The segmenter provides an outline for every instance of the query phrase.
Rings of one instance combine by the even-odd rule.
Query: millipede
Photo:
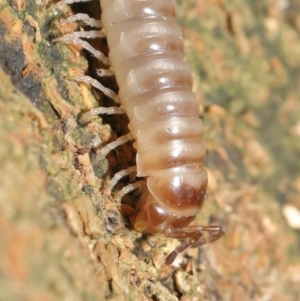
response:
[[[125,186],[119,193],[119,197],[137,188],[143,188],[141,207],[133,224],[137,231],[155,234],[162,234],[167,237],[180,239],[181,243],[166,257],[165,264],[171,264],[178,254],[191,247],[198,247],[204,244],[214,242],[225,234],[222,226],[210,225],[206,226],[190,225],[202,207],[205,199],[208,179],[204,165],[205,151],[202,122],[198,115],[199,108],[196,96],[192,91],[192,78],[190,69],[184,58],[183,34],[176,22],[176,0],[100,0],[101,20],[94,19],[85,14],[76,14],[68,18],[66,22],[82,21],[97,30],[73,32],[55,40],[65,43],[71,43],[80,45],[109,67],[98,71],[99,76],[115,76],[119,89],[118,94],[103,86],[100,82],[86,75],[77,77],[76,80],[91,84],[116,102],[119,106],[108,108],[96,108],[85,114],[127,114],[129,119],[129,134],[122,136],[99,150],[98,159],[104,158],[111,150],[128,141],[133,140],[136,151],[136,166],[119,171],[109,182],[109,191],[123,177],[134,172],[145,180]],[[108,57],[98,50],[94,49],[86,40],[88,38],[106,38],[109,49]],[[91,0],[63,0],[55,4],[55,8],[72,3],[86,2]]]

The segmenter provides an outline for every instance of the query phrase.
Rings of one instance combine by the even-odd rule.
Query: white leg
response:
[[[120,137],[114,141],[108,144],[99,151],[96,157],[95,162],[97,162],[103,159],[110,151],[123,144],[131,140],[134,140],[134,137],[130,133],[126,135],[124,135]]]
[[[125,112],[124,108],[118,107],[111,107],[107,108],[103,107],[100,107],[92,109],[86,113],[83,114],[80,118],[80,122],[83,123],[87,123],[93,116],[101,114],[109,114],[107,115],[115,114],[124,114]],[[119,99],[116,93],[109,89],[103,86],[101,83],[94,79],[88,76],[80,76],[75,78],[75,80],[89,84],[90,84],[101,91],[102,92],[107,96],[114,100],[117,103],[119,103]]]
[[[93,30],[91,31],[77,31],[70,33],[58,38],[54,39],[54,42],[75,43],[73,42],[79,40],[82,38],[88,38],[86,39],[95,38],[101,38],[105,37],[105,35],[102,31],[98,30]]]
[[[103,107],[100,107],[92,109],[91,110],[81,115],[79,121],[80,123],[85,124],[89,122],[90,122],[91,118],[96,115],[103,114],[111,115],[114,114],[124,114],[125,112],[125,110],[123,108],[119,107],[107,107],[109,108]]]
[[[102,92],[107,96],[112,99],[117,103],[120,103],[119,99],[116,93],[112,91],[112,90],[105,87],[99,82],[96,80],[88,76],[79,76],[74,79],[77,81],[84,82],[88,84],[90,84],[101,91]]]
[[[139,181],[133,184],[130,184],[126,186],[116,194],[116,198],[121,198],[126,194],[127,194],[132,191],[136,189],[141,188],[145,185],[145,182],[143,181]]]
[[[109,108],[103,107],[99,107],[91,110],[90,113],[93,115],[105,114],[109,115],[116,114],[124,114],[125,112],[125,110],[121,107],[107,107]]]
[[[114,175],[114,176],[110,181],[109,180],[105,189],[105,194],[111,194],[111,191],[113,188],[117,183],[120,179],[130,174],[135,173],[136,173],[136,166],[134,166],[127,169],[122,170]]]
[[[90,31],[86,32],[82,31],[84,32],[74,32],[61,37],[54,40],[54,42],[61,42],[69,44],[73,44],[81,46],[92,54],[98,59],[104,63],[104,64],[109,65],[109,60],[102,52],[97,50],[84,40],[80,39],[83,38],[100,38],[105,37],[104,33],[100,31]]]
[[[67,24],[68,23],[72,23],[78,21],[82,21],[86,24],[92,27],[99,28],[103,27],[102,26],[102,22],[99,20],[97,20],[88,16],[87,14],[79,13],[71,16],[61,23],[63,25]]]
[[[108,69],[98,69],[97,71],[97,75],[103,77],[107,77],[114,76],[115,74],[112,70]]]

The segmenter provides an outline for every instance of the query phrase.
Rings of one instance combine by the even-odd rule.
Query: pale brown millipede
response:
[[[135,230],[150,233],[160,233],[166,236],[181,239],[182,243],[165,259],[167,264],[172,263],[178,254],[189,247],[197,247],[206,243],[210,243],[225,235],[221,226],[191,226],[190,224],[201,209],[205,199],[207,183],[207,174],[204,168],[205,146],[202,138],[203,132],[202,122],[198,117],[198,103],[195,95],[192,91],[192,77],[189,67],[184,59],[182,32],[176,23],[175,0],[100,0],[102,11],[101,22],[93,19],[84,14],[79,14],[72,17],[67,21],[81,20],[94,27],[102,27],[102,31],[77,32],[61,37],[57,41],[79,44],[104,63],[111,66],[119,86],[118,95],[87,75],[76,79],[89,83],[120,104],[120,108],[96,108],[88,114],[117,113],[126,112],[130,120],[129,126],[130,134],[121,137],[105,147],[100,151],[99,158],[105,156],[109,151],[130,140],[135,140],[134,145],[137,151],[136,164],[137,176],[145,178],[147,189],[143,195],[142,205],[134,224]],[[109,59],[82,38],[102,37],[106,36],[109,49]],[[118,173],[111,181],[110,188],[123,176],[135,170],[131,168]],[[122,190],[121,195],[141,186],[139,182],[129,185]],[[88,0],[62,0],[56,6],[78,2],[84,2]],[[99,73],[106,76],[112,73],[108,70],[103,70]]]

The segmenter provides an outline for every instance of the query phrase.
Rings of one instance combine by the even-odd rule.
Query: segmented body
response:
[[[206,195],[207,179],[207,174],[203,164],[205,155],[205,146],[202,138],[203,132],[202,122],[198,117],[198,104],[196,96],[192,91],[192,77],[189,67],[184,59],[184,49],[182,33],[176,22],[175,0],[100,0],[102,11],[101,21],[106,34],[109,48],[109,60],[119,86],[119,98],[121,107],[125,110],[130,120],[129,129],[135,140],[134,146],[137,151],[136,163],[137,167],[137,176],[145,178],[148,190],[143,197],[141,209],[134,224],[135,230],[153,233],[161,233],[169,237],[174,237],[186,240],[167,258],[167,263],[171,263],[178,253],[190,246],[195,247],[215,240],[225,234],[220,226],[189,226],[202,207]],[[209,233],[208,237],[203,237],[203,231]]]
[[[107,32],[107,40],[110,51],[109,58],[112,67],[116,74],[116,78],[119,86],[119,96],[121,105],[127,113],[130,120],[129,128],[135,140],[137,172],[138,176],[147,177],[147,185],[150,193],[144,204],[142,211],[135,226],[139,230],[150,232],[161,232],[176,219],[182,220],[180,227],[186,226],[199,211],[201,207],[205,196],[207,181],[207,175],[203,165],[205,149],[202,137],[203,128],[202,123],[198,116],[198,103],[195,95],[192,91],[192,79],[190,69],[184,60],[183,47],[183,38],[180,29],[176,23],[175,8],[175,1],[171,0],[133,1],[121,1],[101,0],[103,26]],[[164,211],[166,221],[153,226],[153,221],[148,226],[146,215],[153,210]]]

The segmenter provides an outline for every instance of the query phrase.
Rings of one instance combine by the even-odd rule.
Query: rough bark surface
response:
[[[126,117],[96,117],[85,124],[79,124],[79,114],[109,101],[90,87],[72,80],[76,75],[88,73],[95,77],[95,61],[76,46],[55,44],[53,39],[77,28],[77,24],[61,25],[62,20],[76,11],[86,10],[99,14],[98,4],[67,7],[61,12],[53,11],[51,0],[0,0],[0,270],[0,300],[190,300],[271,300],[292,301],[300,299],[300,224],[300,168],[299,164],[300,150],[300,6],[297,1],[257,0],[202,0],[178,1],[178,17],[185,36],[187,57],[194,73],[195,91],[199,97],[201,112],[206,127],[207,157],[206,163],[209,173],[209,196],[197,223],[205,224],[212,222],[220,223],[226,228],[226,237],[217,242],[199,249],[190,249],[180,257],[175,266],[164,266],[164,258],[177,245],[178,241],[158,236],[145,237],[130,229],[124,215],[131,213],[129,207],[103,191],[104,184],[114,173],[132,163],[134,154],[130,145],[121,146],[98,164],[93,164],[93,142],[100,138],[103,143],[113,140],[126,130]],[[104,41],[95,41],[95,46],[107,51]],[[114,82],[108,81],[106,85],[115,86]],[[124,199],[130,203],[133,195]]]

